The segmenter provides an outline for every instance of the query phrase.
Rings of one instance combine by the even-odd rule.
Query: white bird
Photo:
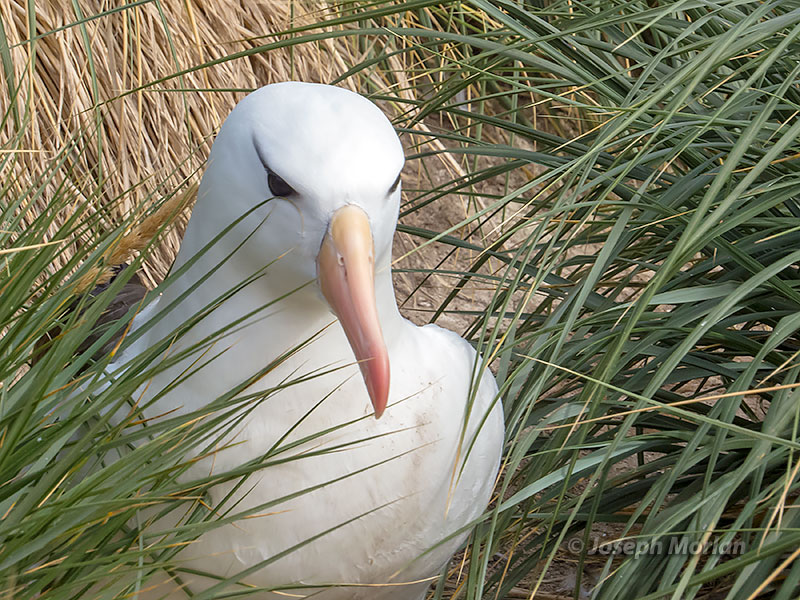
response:
[[[315,454],[258,471],[225,505],[241,511],[318,486],[271,508],[263,515],[209,531],[179,554],[181,566],[229,578],[307,540],[313,540],[243,578],[244,583],[285,591],[256,594],[256,598],[286,598],[286,588],[301,596],[316,592],[315,598],[419,599],[467,534],[451,535],[478,517],[487,506],[499,465],[503,436],[502,410],[495,381],[466,340],[435,325],[416,326],[399,315],[391,275],[391,249],[400,203],[400,172],[404,162],[402,146],[390,122],[373,103],[353,92],[327,85],[287,82],[263,87],[243,99],[227,118],[215,140],[193,212],[173,270],[180,269],[237,219],[247,214],[174,281],[135,319],[133,330],[150,325],[122,356],[132,357],[171,333],[180,323],[253,274],[264,271],[176,341],[169,353],[182,352],[213,332],[238,323],[209,353],[191,356],[156,376],[142,391],[141,405],[151,402],[147,416],[186,414],[215,400],[294,347],[302,347],[241,393],[252,394],[308,373],[329,372],[286,387],[251,407],[220,443],[221,450],[193,466],[191,476],[219,473],[262,456],[290,431],[284,445],[325,430],[331,431],[286,452],[297,457],[313,448]],[[182,581],[195,593],[217,582],[185,574]],[[213,487],[212,502],[222,503],[234,483]],[[471,400],[471,380],[480,380]],[[156,597],[169,591],[158,585]]]

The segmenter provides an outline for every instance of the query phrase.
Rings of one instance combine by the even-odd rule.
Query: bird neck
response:
[[[328,325],[335,318],[328,303],[324,298],[316,281],[308,282],[299,289],[286,284],[282,278],[265,277],[265,287],[259,294],[261,298],[269,298],[272,303],[270,312],[277,312],[281,319],[292,323],[292,330],[305,339],[309,335]],[[402,330],[405,321],[398,309],[390,265],[386,264],[383,268],[377,268],[375,275],[375,288],[376,304],[382,332],[388,346],[393,336],[397,336]]]
[[[392,278],[391,264],[387,260],[387,263],[376,268],[375,281],[376,302],[383,331],[384,337],[397,333],[406,321],[400,314],[395,294],[394,284]]]
[[[251,313],[253,317],[248,319],[246,327],[273,327],[276,319],[280,320],[281,330],[292,332],[300,340],[304,340],[330,324],[335,318],[321,293],[317,282],[282,276],[270,267],[265,273],[218,305],[212,314],[215,325],[219,327],[232,323]],[[219,302],[221,294],[238,286],[251,274],[241,269],[234,259],[197,285],[205,270],[190,269],[167,286],[160,298],[157,310],[188,316],[198,313]],[[387,343],[400,333],[405,322],[398,310],[392,279],[390,262],[376,265],[375,276],[375,291],[377,308],[382,330]]]

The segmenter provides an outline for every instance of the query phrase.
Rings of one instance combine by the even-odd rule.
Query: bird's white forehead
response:
[[[384,197],[401,169],[404,160],[402,146],[390,122],[377,106],[362,96],[344,89],[325,85],[294,82],[286,82],[263,87],[243,100],[230,117],[246,121],[238,124],[252,127],[252,139],[271,169],[301,194],[378,194]]]

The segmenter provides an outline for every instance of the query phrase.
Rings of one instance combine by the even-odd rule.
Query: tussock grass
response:
[[[134,3],[112,13],[80,2],[81,14],[43,3],[41,17],[17,3],[2,3],[4,82],[2,233],[0,387],[0,571],[6,596],[71,598],[116,572],[103,597],[131,595],[157,570],[180,576],[173,549],[215,524],[198,499],[221,478],[247,477],[255,464],[218,478],[179,484],[183,451],[207,446],[212,425],[194,428],[170,418],[146,435],[135,428],[136,410],[118,425],[103,416],[154,374],[147,355],[110,388],[88,351],[75,358],[77,347],[124,278],[93,301],[75,292],[103,274],[120,241],[160,220],[146,216],[196,182],[211,133],[243,89],[288,77],[352,86],[385,105],[409,141],[409,174],[400,230],[405,244],[423,247],[429,262],[397,263],[409,292],[435,278],[443,293],[427,298],[426,319],[457,323],[497,370],[506,408],[507,436],[503,469],[492,508],[476,527],[462,562],[438,582],[432,597],[530,597],[544,590],[564,598],[796,598],[800,589],[799,443],[800,263],[799,87],[800,10],[791,2],[595,2],[575,0],[530,3],[490,0],[439,2],[417,1],[335,5],[217,3],[212,14],[190,3]],[[662,547],[743,542],[733,554],[681,551],[615,555],[591,550],[596,536]],[[135,260],[154,282],[163,276],[179,234],[160,231]],[[156,532],[134,523],[144,505],[157,505],[164,515],[179,510],[187,497],[196,500],[186,527]],[[34,341],[57,321],[65,328],[41,362],[27,370]],[[237,409],[242,400],[233,393],[192,418],[212,420]],[[77,294],[87,311],[80,318],[62,313]],[[77,401],[69,394],[80,371],[87,388]],[[123,456],[111,466],[102,462],[110,450]],[[252,591],[225,581],[231,593]]]
[[[15,193],[23,192],[43,175],[58,155],[73,141],[79,142],[62,161],[70,179],[62,183],[74,197],[75,204],[90,212],[109,206],[102,226],[108,230],[134,212],[146,210],[145,199],[151,202],[187,181],[196,181],[216,130],[238,100],[248,91],[271,82],[287,80],[330,81],[345,71],[351,55],[346,42],[330,40],[254,53],[240,60],[229,60],[232,54],[247,52],[277,38],[272,35],[325,14],[324,4],[307,6],[274,0],[253,3],[226,0],[198,5],[193,2],[135,2],[114,7],[105,2],[93,1],[70,4],[48,0],[31,5],[10,1],[1,3],[4,84],[0,99],[0,111],[5,115],[0,136],[18,153],[4,171],[5,181],[13,181]],[[151,286],[164,278],[180,243],[180,227],[166,235],[142,266],[146,280]],[[43,188],[29,219],[41,212],[57,191],[54,181]]]

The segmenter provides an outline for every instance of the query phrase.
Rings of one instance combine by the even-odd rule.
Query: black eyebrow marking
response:
[[[395,192],[401,180],[401,176],[402,170],[398,175],[396,179],[390,188],[387,195],[390,195]]]
[[[276,196],[286,197],[296,195],[296,191],[281,177],[274,172],[268,165],[261,147],[254,132],[251,138],[256,154],[264,169],[267,175],[267,186],[272,193]]]
[[[251,137],[256,153],[258,158],[265,170],[271,173],[272,172],[268,165],[255,133],[253,133]]]

